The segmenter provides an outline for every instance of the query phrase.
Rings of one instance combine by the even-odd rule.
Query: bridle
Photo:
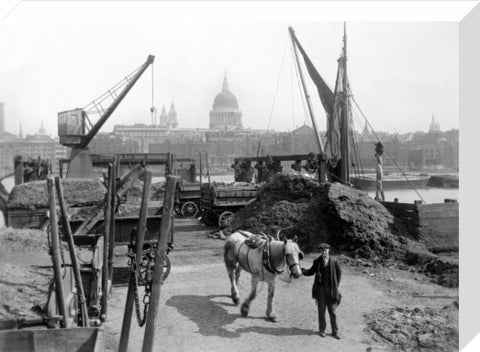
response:
[[[295,262],[294,260],[293,263],[289,263],[289,259],[294,259],[294,257],[292,253],[285,253],[286,263],[288,266],[290,272],[292,275],[293,271],[292,269],[294,266],[298,266],[300,270],[300,265],[299,261]]]

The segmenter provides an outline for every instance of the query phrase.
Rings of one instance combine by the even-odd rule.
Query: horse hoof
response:
[[[248,307],[246,307],[243,305],[242,304],[241,311],[241,316],[245,318],[246,317],[248,317],[249,311]]]
[[[232,299],[234,304],[237,306],[238,306],[239,302],[239,298],[234,298]]]
[[[268,318],[267,316],[267,321],[275,323],[279,321],[278,317],[276,316],[269,316]]]

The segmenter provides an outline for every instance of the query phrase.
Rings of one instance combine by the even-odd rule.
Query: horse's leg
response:
[[[237,286],[238,278],[237,270],[238,271],[240,270],[239,265],[234,254],[234,250],[235,248],[234,244],[227,240],[225,244],[224,251],[224,259],[231,285],[231,298],[235,305],[239,305],[239,294]]]
[[[238,283],[240,275],[242,269],[240,265],[237,265],[237,267],[235,271],[235,281],[238,286]]]
[[[232,267],[228,268],[229,280],[230,278],[231,286],[231,298],[235,305],[239,305],[239,293],[237,285],[238,281],[239,272],[241,269],[238,263],[237,262],[236,267]]]
[[[242,317],[247,317],[249,313],[249,309],[251,301],[256,297],[256,293],[258,284],[260,278],[258,275],[252,274],[251,281],[251,291],[248,297],[243,303],[241,307],[241,313]]]
[[[274,294],[275,290],[276,278],[274,278],[268,281],[268,290],[267,305],[267,309],[266,313],[267,319],[268,320],[272,322],[277,322],[278,318],[273,309],[273,302]]]

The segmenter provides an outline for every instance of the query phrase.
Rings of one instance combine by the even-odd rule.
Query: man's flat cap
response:
[[[319,244],[318,248],[321,249],[329,249],[330,247],[330,245],[326,243],[323,243]]]

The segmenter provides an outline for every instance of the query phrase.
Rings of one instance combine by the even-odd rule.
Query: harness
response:
[[[278,275],[284,272],[285,264],[280,270],[275,268],[272,259],[272,248],[271,244],[272,238],[262,234],[265,239],[265,244],[262,250],[262,263],[264,268],[269,272]],[[239,255],[243,246],[246,245],[247,247],[246,257],[245,259],[248,272],[251,272],[249,261],[249,253],[252,248],[257,248],[261,243],[254,241],[250,241],[246,240],[239,245],[236,255],[238,261]],[[238,232],[242,235],[248,239],[254,237],[240,230],[236,232]],[[289,265],[290,271],[297,263],[293,263]]]

